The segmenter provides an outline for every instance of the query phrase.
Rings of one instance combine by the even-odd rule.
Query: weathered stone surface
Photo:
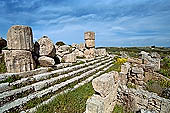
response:
[[[33,60],[32,55],[30,51],[22,50],[3,50],[3,51],[5,58],[6,65],[7,69],[7,72],[15,73],[18,72],[22,72],[29,71],[35,68],[35,64]]]
[[[96,55],[99,56],[106,56],[107,54],[106,49],[96,49]]]
[[[43,57],[39,57],[38,62],[39,60],[40,65],[46,67],[55,65],[55,63],[54,59],[46,56],[41,56]]]
[[[95,93],[92,97],[87,100],[86,105],[86,112],[84,113],[105,113],[103,112],[104,110],[104,101],[99,95],[95,95]]]
[[[86,40],[85,43],[87,48],[95,48],[95,40]]]
[[[24,50],[28,50],[32,51],[33,49],[33,38],[32,31],[31,27],[20,25],[14,25],[16,26],[12,26],[8,31],[7,36],[7,41],[8,49]]]
[[[134,67],[132,67],[132,72],[138,74],[143,74],[144,72],[142,68]]]
[[[128,63],[123,63],[125,64],[121,65],[121,73],[126,74],[128,74],[128,72],[130,68],[130,64],[127,62]]]
[[[159,54],[156,52],[152,52],[151,55],[152,58],[161,58]]]
[[[113,92],[114,86],[114,75],[112,74],[107,74],[109,73],[105,74],[101,75],[103,76],[98,77],[92,81],[92,84],[95,91],[99,93],[102,97],[106,97],[112,90]]]
[[[85,32],[84,35],[84,39],[87,40],[95,40],[95,33],[90,31],[89,32]]]
[[[58,49],[58,50],[62,50],[62,52],[68,52],[66,51],[70,52],[71,50],[70,46],[68,45],[62,45],[64,46],[60,46]]]
[[[72,53],[64,55],[63,60],[68,63],[72,63],[76,62],[76,54]]]
[[[39,52],[40,56],[47,56],[54,57],[56,53],[56,51],[55,47],[53,43],[47,36],[43,36],[43,37],[38,40],[38,41],[40,48]]]
[[[72,52],[76,54],[76,57],[80,57],[83,58],[84,57],[84,53],[81,51],[77,49],[76,49]]]
[[[95,56],[95,49],[93,48],[89,48],[91,49],[86,49],[84,52],[84,56],[87,58],[94,58]]]
[[[78,49],[82,51],[86,50],[85,49],[85,43],[81,43],[78,45]]]
[[[0,49],[1,49],[7,46],[7,41],[4,39],[0,37]]]
[[[117,76],[118,74],[118,72],[112,71],[114,72],[107,73],[100,76],[93,80],[92,83],[93,87],[96,92],[98,92],[99,93],[95,94],[87,100],[86,105],[86,113],[112,113],[114,107],[116,103],[117,97],[117,92],[118,84],[119,83],[115,84],[114,79],[117,79],[117,77],[116,77],[114,78],[115,74]],[[101,95],[105,94],[104,95],[104,96]]]

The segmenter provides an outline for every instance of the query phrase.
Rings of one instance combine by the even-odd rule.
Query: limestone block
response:
[[[84,57],[84,53],[78,49],[76,49],[72,52],[76,54],[76,57]]]
[[[69,45],[65,45],[61,46],[57,49],[62,50],[62,52],[65,52],[69,51],[69,53],[71,49]]]
[[[30,51],[22,50],[3,50],[5,60],[7,69],[7,72],[15,73],[19,72],[23,72],[33,70],[35,68],[35,64]]]
[[[104,113],[104,101],[99,95],[95,95],[95,93],[92,97],[87,100],[86,105],[86,113]]]
[[[8,31],[7,36],[7,41],[8,49],[24,50],[28,50],[32,51],[33,49],[33,38],[32,31],[31,27],[20,25],[14,25],[16,26],[12,26]]]
[[[85,32],[84,35],[84,39],[87,40],[95,40],[95,33],[90,31],[89,32]]]
[[[121,73],[126,74],[128,74],[128,72],[130,68],[130,64],[128,63],[123,63],[125,64],[121,65]]]
[[[86,49],[84,52],[84,56],[87,58],[94,58],[95,56],[95,49],[93,48],[89,48],[91,49]]]
[[[72,63],[76,62],[76,54],[72,53],[64,55],[63,60],[64,58],[64,61],[68,63]]]
[[[106,56],[107,54],[106,49],[96,49],[96,55],[99,56]]]
[[[86,40],[85,43],[86,47],[89,48],[95,48],[95,40]]]
[[[142,68],[134,67],[132,67],[132,72],[138,74],[143,74],[144,72]]]
[[[40,47],[39,52],[40,56],[47,56],[54,57],[56,52],[56,51],[55,47],[53,43],[47,36],[44,36],[38,40],[39,45]]]
[[[78,49],[82,51],[86,50],[85,49],[85,43],[81,43],[78,45]]]
[[[151,55],[152,58],[161,58],[161,56],[156,52],[152,52]]]
[[[54,66],[55,64],[55,60],[52,58],[45,56],[41,56],[43,57],[39,57],[38,62],[39,60],[40,65],[46,67],[50,66]]]
[[[106,97],[112,90],[113,92],[114,86],[114,75],[110,73],[109,74],[107,73],[105,74],[104,74],[99,77],[95,78],[92,82],[93,87],[95,91],[99,93],[101,96],[102,97]]]

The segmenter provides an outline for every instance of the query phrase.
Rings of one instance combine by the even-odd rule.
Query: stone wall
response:
[[[145,91],[141,89],[137,89],[127,88],[127,86],[125,85],[120,85],[118,89],[117,98],[117,102],[120,104],[124,104],[122,105],[127,106],[128,109],[132,108],[131,110],[136,112],[141,110],[142,109],[152,111],[156,113],[170,113],[170,100],[160,97],[155,93],[150,93],[152,92]]]

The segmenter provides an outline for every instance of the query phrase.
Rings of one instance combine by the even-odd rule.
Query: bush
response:
[[[117,58],[117,63],[119,64],[123,64],[128,61],[127,60],[126,58]]]
[[[61,46],[66,45],[64,42],[60,41],[58,42],[56,42],[57,47],[58,46]]]

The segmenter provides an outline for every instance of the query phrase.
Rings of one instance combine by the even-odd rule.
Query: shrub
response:
[[[57,44],[55,45],[61,46],[66,45],[64,42],[60,41],[55,43]]]
[[[126,58],[117,58],[117,62],[118,64],[122,64],[128,61],[127,60]]]

